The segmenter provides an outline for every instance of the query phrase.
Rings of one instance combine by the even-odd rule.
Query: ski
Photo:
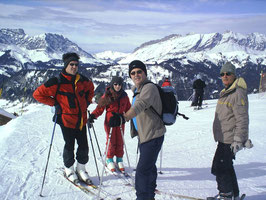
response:
[[[86,182],[80,180],[79,179],[77,183],[75,183],[71,181],[67,178],[65,173],[63,171],[63,177],[69,181],[70,183],[83,192],[88,195],[92,197],[94,196],[97,197],[98,193],[98,187],[96,186],[91,184],[87,184]],[[110,194],[109,194],[103,190],[100,191],[103,193],[105,193],[105,197],[104,198],[100,197],[100,198],[96,200],[105,200],[107,199],[112,200],[110,199],[115,200],[123,200],[119,197],[115,198],[114,199],[110,197]]]
[[[86,181],[82,180],[80,176],[79,177],[78,173],[76,173],[79,179],[79,181],[85,184],[89,187],[93,188],[94,189],[98,189],[98,186],[97,186],[93,183],[91,179],[90,179]]]
[[[116,167],[117,172],[121,173],[124,177],[128,179],[132,179],[132,178],[126,171],[122,171],[117,167],[119,166],[115,165]]]
[[[240,200],[244,200],[244,199],[246,196],[246,194],[242,194],[240,198]],[[207,197],[207,200],[216,200],[216,197]]]
[[[65,173],[63,173],[63,177],[69,182],[77,188],[79,189],[86,194],[90,196],[93,196],[91,195],[95,196],[97,195],[96,192],[92,191],[86,187],[83,186],[81,182],[82,181],[79,181],[76,183],[73,182],[68,179]],[[103,200],[103,198],[99,199],[102,200]]]
[[[98,189],[98,186],[97,186],[93,183],[91,179],[90,178],[87,182],[82,180],[78,175],[77,173],[78,179],[79,177],[79,182],[82,183],[95,190]],[[64,169],[63,168],[59,168],[60,171],[65,175]],[[66,176],[65,178],[67,178]]]
[[[120,180],[124,181],[125,185],[132,185],[132,179],[130,175],[126,172],[122,172],[119,170],[117,170],[113,172],[109,169],[108,168],[105,164],[104,166],[105,170],[105,172],[110,174],[113,175],[119,179],[122,179]],[[102,165],[103,165],[102,161],[98,158],[97,157],[98,162]]]
[[[205,199],[193,197],[184,195],[182,195],[174,193],[170,193],[161,191],[157,189],[155,191],[156,194],[161,195],[166,195],[172,197],[176,197],[189,200],[203,200]]]

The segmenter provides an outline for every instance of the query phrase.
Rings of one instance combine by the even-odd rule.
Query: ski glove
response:
[[[242,149],[243,149],[243,144],[240,142],[234,141],[231,145],[230,147],[232,152],[232,154],[233,152],[235,156],[236,154],[236,153]]]
[[[89,117],[88,122],[90,123],[94,123],[94,120],[96,120],[96,118],[94,114],[90,114]]]
[[[109,126],[111,127],[115,127],[120,126],[125,123],[125,119],[123,115],[119,113],[112,112],[113,116],[110,118],[109,122]]]

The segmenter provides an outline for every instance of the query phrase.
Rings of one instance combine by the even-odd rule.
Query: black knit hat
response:
[[[129,65],[129,77],[132,77],[130,75],[131,71],[135,68],[139,68],[143,70],[147,77],[147,70],[145,65],[142,61],[138,60],[136,60],[132,61]]]
[[[121,85],[121,89],[123,85],[122,86],[123,82],[123,78],[122,78],[118,76],[114,76],[111,81],[110,84],[110,85],[114,90],[113,84],[116,83]]]
[[[123,79],[122,78],[118,76],[114,76],[111,81],[110,83],[111,87],[114,83],[117,83],[121,85],[123,84]]]
[[[80,57],[79,56],[78,54],[74,53],[65,53],[64,55],[63,53],[62,59],[64,63],[64,68],[66,68],[71,61],[75,61],[79,62]]]

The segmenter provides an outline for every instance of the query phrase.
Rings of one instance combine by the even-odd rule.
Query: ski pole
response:
[[[121,119],[121,123],[120,128],[121,136],[123,140],[123,142],[125,149],[126,154],[128,162],[128,167],[131,168],[130,165],[129,157],[128,154],[125,141],[124,136],[123,130],[122,127],[122,116]],[[133,181],[132,184],[133,185],[134,185]],[[132,173],[131,174],[132,176]]]
[[[124,134],[122,129],[122,125],[120,125],[120,129],[122,140],[123,138],[123,143],[125,148],[126,156],[127,156],[128,164],[129,168],[132,168],[130,166],[129,157],[127,151],[126,145],[124,137]]]
[[[134,170],[135,171],[136,171],[137,163],[138,163],[138,159],[139,145],[139,137],[138,139],[137,151],[136,156],[136,166]]]
[[[161,147],[160,158],[160,169],[159,174],[163,174],[162,171],[162,158],[163,146]]]
[[[99,145],[98,141],[94,127],[94,126],[92,123],[91,125],[93,129],[94,135],[96,142],[99,152],[100,157],[102,157],[101,151]]]
[[[47,159],[45,170],[43,179],[41,189],[40,196],[43,197],[42,193],[45,179],[48,166],[49,159],[52,145],[54,136],[55,130],[57,119],[57,112],[55,116],[55,121],[54,125],[51,139],[50,146]]]
[[[94,134],[94,135],[98,149],[100,157],[102,158],[101,150],[100,149],[98,141],[94,127],[93,123],[90,123],[90,127],[92,127]],[[90,116],[90,112],[88,110],[88,112]]]
[[[99,171],[96,159],[96,157],[93,144],[91,135],[89,125],[88,123],[87,126],[89,135],[92,148],[95,162],[95,164],[98,176],[99,182],[100,180],[100,178]]]
[[[103,176],[105,169],[105,165],[107,158],[107,154],[111,138],[112,132],[112,127],[111,127],[108,138],[108,140],[105,150],[105,157],[104,159],[102,172],[100,180],[99,189],[97,197],[97,199],[100,199],[100,196],[101,188],[103,180]]]

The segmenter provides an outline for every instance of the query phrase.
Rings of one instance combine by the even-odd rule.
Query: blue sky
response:
[[[0,5],[0,28],[23,28],[26,34],[32,36],[50,32],[64,35],[66,37],[77,44],[89,53],[94,53],[109,50],[125,52],[131,52],[143,43],[152,40],[160,39],[171,34],[178,34],[185,35],[188,33],[210,33],[217,32],[222,33],[228,30],[245,34],[256,32],[266,34],[266,0],[152,0],[50,0],[37,0],[33,1],[23,0],[1,0]]]

